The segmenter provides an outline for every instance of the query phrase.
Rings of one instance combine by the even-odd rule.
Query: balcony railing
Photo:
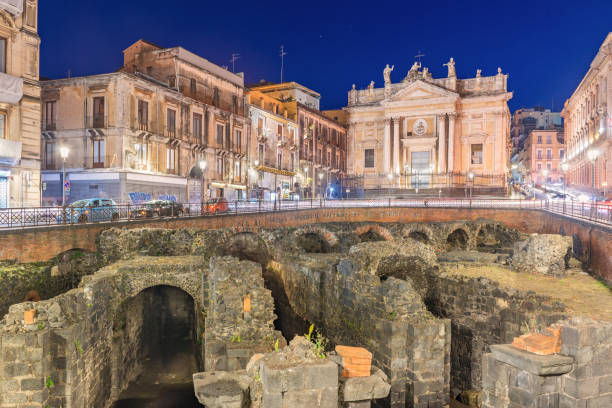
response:
[[[97,115],[93,115],[95,116],[88,116],[87,119],[87,128],[98,129],[103,128],[107,128],[108,126],[108,120],[107,116]]]

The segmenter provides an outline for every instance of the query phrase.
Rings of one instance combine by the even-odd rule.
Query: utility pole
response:
[[[281,45],[280,50],[281,63],[280,80],[281,84],[283,82],[283,78],[284,62],[284,56],[288,54],[285,51],[284,45]]]
[[[235,64],[236,60],[240,59],[240,54],[238,53],[232,53],[232,57],[231,57],[230,61],[232,64],[232,72],[236,73],[235,72]]]

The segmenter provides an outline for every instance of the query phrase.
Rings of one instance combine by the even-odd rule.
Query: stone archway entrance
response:
[[[113,367],[114,385],[125,388],[111,408],[166,407],[199,407],[193,393],[192,374],[199,371],[200,365],[197,358],[196,312],[194,299],[186,292],[173,286],[160,285],[147,288],[124,302],[117,312],[113,326]],[[134,378],[128,384],[122,383],[122,379]]]

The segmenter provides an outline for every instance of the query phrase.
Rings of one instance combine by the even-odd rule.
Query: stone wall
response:
[[[210,272],[208,276],[209,303],[205,324],[205,371],[233,371],[245,368],[251,356],[257,353],[264,353],[286,345],[281,333],[274,330],[273,322],[275,318],[273,300],[269,290],[265,289],[260,265],[249,261],[243,261],[230,257],[213,257],[210,261]]]
[[[563,305],[545,296],[502,288],[497,282],[484,278],[470,278],[439,272],[433,272],[423,279],[428,285],[427,292],[424,296],[428,309],[437,316],[450,319],[452,323],[451,348],[452,372],[451,387],[457,390],[481,389],[481,370],[482,354],[488,352],[488,345],[512,342],[513,338],[520,335],[523,327],[546,327],[566,316]]]
[[[194,316],[202,316],[202,277],[207,268],[198,257],[168,258],[155,258],[141,257],[106,267],[94,274],[84,278],[78,288],[48,300],[34,303],[28,302],[11,306],[8,313],[0,323],[0,388],[0,407],[29,407],[62,406],[74,408],[107,407],[139,372],[139,361],[143,327],[147,327],[140,314],[146,307],[146,298],[138,299],[139,294],[148,288],[161,285],[180,287],[194,299]],[[36,310],[34,324],[24,323],[24,310]],[[195,321],[194,334],[203,331],[203,320]],[[28,402],[12,403],[25,398]]]
[[[579,318],[560,321],[562,346],[560,354],[555,355],[541,356],[517,349],[509,345],[492,346],[492,353],[483,355],[483,408],[492,408],[502,406],[510,406],[519,408],[540,407],[579,408],[579,407],[606,408],[612,406],[612,365],[609,361],[612,357],[612,324]]]
[[[0,263],[0,316],[6,314],[10,305],[24,301],[29,292],[34,291],[43,299],[48,299],[76,287],[83,276],[95,272],[98,268],[97,255],[91,252],[76,249],[68,251],[59,255],[47,262],[41,262],[21,264],[7,261]]]
[[[18,230],[0,231],[0,260],[17,260],[21,262],[47,261],[51,257],[71,249],[80,248],[95,251],[98,234],[112,226],[124,229],[141,228],[189,229],[203,230],[230,229],[237,231],[257,231],[263,228],[293,227],[325,223],[346,222],[379,223],[416,223],[487,219],[502,223],[510,228],[515,228],[524,233],[558,233],[577,238],[583,251],[578,257],[583,261],[588,262],[594,272],[606,280],[612,283],[612,259],[608,255],[612,250],[612,230],[606,227],[534,209],[454,209],[384,207],[380,208],[328,208],[294,211],[284,211],[256,214],[227,215],[214,217],[200,217],[176,219],[122,221],[117,223],[104,223],[88,225],[60,226],[33,228],[22,231]]]

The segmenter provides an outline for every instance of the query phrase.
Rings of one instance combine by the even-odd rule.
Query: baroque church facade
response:
[[[474,78],[458,79],[455,70],[455,62],[452,57],[447,64],[448,74],[447,78],[433,78],[427,67],[421,68],[420,62],[415,62],[401,82],[393,83],[390,76],[395,67],[387,65],[383,72],[384,87],[375,89],[373,80],[365,90],[357,90],[354,85],[348,93],[348,105],[345,109],[349,136],[348,173],[358,180],[364,189],[448,189],[469,187],[503,191],[506,185],[511,150],[509,101],[513,94],[507,90],[508,75],[499,68],[495,76],[482,76],[479,69]]]

